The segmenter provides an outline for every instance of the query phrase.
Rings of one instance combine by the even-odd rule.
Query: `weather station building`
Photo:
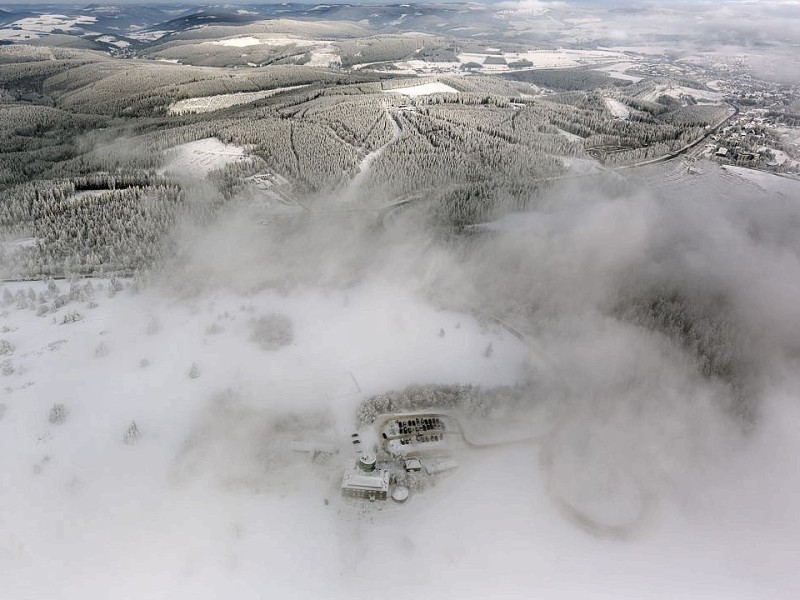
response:
[[[366,453],[360,455],[356,461],[348,467],[344,474],[342,482],[342,496],[348,498],[364,499],[372,501],[379,500],[386,500],[388,497],[390,481],[390,474],[388,470],[376,468],[376,458],[374,454]]]

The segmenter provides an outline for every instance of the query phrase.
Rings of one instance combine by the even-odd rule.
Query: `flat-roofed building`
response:
[[[355,462],[348,467],[343,476],[341,491],[344,497],[364,499],[372,501],[377,500],[387,500],[390,482],[390,474],[388,470],[376,468],[376,457],[371,454],[362,454]]]

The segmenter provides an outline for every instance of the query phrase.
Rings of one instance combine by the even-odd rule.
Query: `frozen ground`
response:
[[[758,152],[763,152],[767,151],[771,153],[773,158],[769,162],[775,165],[784,166],[795,170],[800,168],[800,162],[792,158],[789,154],[782,150],[771,147],[766,146],[758,148]]]
[[[487,73],[516,70],[507,64],[519,61],[529,61],[531,66],[524,67],[537,69],[574,67],[582,65],[596,65],[614,61],[618,65],[620,60],[626,58],[622,53],[600,50],[557,49],[559,50],[534,50],[519,52],[464,52],[457,55],[457,62],[429,62],[415,59],[399,61],[393,61],[396,68],[385,72],[400,74],[433,74],[438,73],[463,74],[463,64],[479,65],[474,69]],[[365,69],[375,64],[383,65],[385,61],[361,63],[352,66],[353,70]],[[641,79],[615,71],[609,75],[633,81]],[[490,58],[502,60],[496,64],[486,60]]]
[[[800,146],[800,128],[789,127],[783,126],[779,126],[775,128],[779,134],[784,141],[789,144],[792,145]]]
[[[276,35],[264,35],[257,38],[252,36],[240,37],[208,42],[208,44],[243,48],[257,45],[280,46],[285,46],[292,45],[304,47],[305,46],[314,46],[320,44],[326,44],[327,42],[295,37]]]
[[[97,41],[111,44],[121,48],[125,48],[130,46],[130,43],[124,40],[119,40],[112,36],[108,35],[103,35],[94,39]]]
[[[625,46],[621,45],[601,49],[612,52],[637,54],[646,55],[655,55],[660,56],[674,49],[673,46],[663,45],[649,45]]]
[[[388,145],[393,143],[399,139],[402,133],[400,128],[396,121],[392,118],[391,114],[387,111],[386,116],[389,120],[392,127],[393,133],[392,138],[383,145],[368,153],[360,162],[358,172],[351,181],[346,191],[342,197],[342,201],[347,202],[352,201],[357,198],[359,192],[365,182],[368,178],[372,165],[383,153]]]
[[[769,172],[727,165],[719,167],[722,178],[734,185],[749,187],[754,191],[762,193],[766,192],[772,195],[790,200],[796,199],[800,193],[800,178],[779,176]]]
[[[0,30],[0,40],[14,41],[18,42],[33,39],[37,39],[59,30],[70,32],[74,32],[81,29],[85,25],[90,25],[96,21],[96,17],[88,16],[72,17],[60,14],[43,14],[36,17],[26,17],[9,24]]]
[[[340,466],[320,471],[287,452],[290,440],[275,423],[290,416],[311,414],[305,434],[313,439],[317,421],[330,418],[328,429],[344,441],[353,427],[353,409],[363,396],[414,382],[462,382],[465,369],[474,383],[493,384],[515,382],[527,351],[513,336],[484,330],[468,315],[434,310],[403,289],[373,288],[340,293],[281,296],[269,292],[243,296],[223,292],[183,303],[151,293],[136,295],[127,290],[108,298],[109,282],[93,280],[93,292],[41,317],[31,308],[4,307],[2,338],[14,348],[3,357],[0,400],[0,583],[7,598],[94,598],[115,581],[119,597],[218,596],[224,590],[238,597],[262,597],[267,588],[274,597],[339,597],[363,569],[348,564],[360,546],[350,538],[359,526],[345,525],[323,501],[334,493]],[[278,313],[292,322],[292,340],[275,350],[266,350],[253,335],[253,322]],[[12,294],[29,289],[28,284],[5,285]],[[491,360],[482,354],[489,340],[496,351]],[[308,561],[316,562],[315,577],[307,578]],[[47,292],[46,285],[33,283],[33,293]],[[48,578],[34,575],[48,564]]]
[[[720,92],[701,90],[670,84],[659,84],[650,91],[640,96],[642,99],[654,102],[663,95],[679,100],[684,96],[691,96],[698,101],[718,102],[722,100],[723,94]]]
[[[752,198],[754,202],[764,197],[794,204],[800,195],[800,180],[789,176],[781,176],[763,171],[727,165],[723,166],[708,160],[702,160],[691,164],[691,170],[682,163],[674,162],[659,166],[655,165],[636,169],[637,173],[644,177],[650,187],[665,195],[687,194],[697,189],[703,189],[723,197],[745,195]]]
[[[620,53],[602,50],[580,50],[563,48],[553,51],[536,50],[523,52],[507,52],[499,54],[493,53],[462,53],[457,56],[461,64],[470,63],[477,63],[490,70],[510,70],[505,64],[498,65],[484,64],[489,56],[502,56],[507,63],[523,60],[529,61],[533,66],[528,68],[564,68],[582,65],[602,63],[611,60],[618,60],[625,57]]]
[[[566,166],[570,175],[583,176],[599,173],[608,169],[598,161],[590,158],[586,159],[571,157],[561,157],[560,159]]]
[[[245,156],[245,149],[231,144],[226,144],[215,138],[208,138],[180,145],[167,151],[168,161],[164,170],[180,176],[204,177],[211,171],[240,160]]]
[[[118,598],[366,598],[391,593],[401,597],[479,599],[496,597],[795,600],[800,592],[796,561],[800,546],[798,439],[797,285],[795,181],[777,177],[745,187],[736,173],[699,161],[692,176],[680,161],[630,172],[664,182],[662,203],[648,193],[609,199],[588,179],[562,180],[551,205],[498,221],[469,263],[398,225],[380,235],[372,226],[331,227],[324,215],[304,232],[295,220],[270,230],[242,214],[195,232],[177,255],[191,255],[162,286],[109,293],[109,281],[79,282],[70,297],[67,283],[7,283],[0,295],[0,590],[14,600],[106,598],[110,588]],[[336,499],[344,456],[318,464],[293,451],[292,442],[346,441],[355,426],[355,409],[364,398],[417,383],[473,383],[488,386],[529,382],[521,410],[504,414],[518,426],[541,431],[536,440],[488,449],[466,449],[456,457],[461,466],[434,487],[393,511],[350,512]],[[722,289],[744,322],[759,332],[732,350],[757,353],[768,361],[753,426],[745,435],[716,402],[729,388],[699,375],[690,355],[658,333],[609,316],[600,309],[623,286],[631,287],[630,273]],[[528,324],[524,343],[499,326],[479,322],[468,310],[472,299]],[[604,537],[580,515],[625,527],[626,536]],[[527,301],[542,306],[529,321],[509,307],[528,309]],[[502,424],[503,412],[492,407],[485,419]]]
[[[242,48],[261,44],[262,42],[257,38],[250,36],[242,37],[222,40],[211,42],[210,43],[221,46]]]
[[[128,33],[127,36],[128,37],[142,41],[154,41],[171,32],[163,30],[152,31],[142,32],[136,32],[135,29],[132,33]]]
[[[395,594],[444,598],[524,597],[541,593],[550,598],[599,597],[678,598],[793,598],[798,526],[787,522],[797,479],[795,423],[800,416],[795,402],[774,397],[749,449],[706,471],[702,495],[678,493],[659,507],[656,520],[635,538],[622,542],[594,538],[564,519],[547,494],[547,474],[537,467],[537,447],[525,444],[471,453],[457,472],[429,493],[413,498],[401,511],[370,516],[344,511],[335,500],[340,465],[313,465],[288,451],[293,434],[348,436],[353,408],[363,396],[417,382],[502,384],[515,382],[528,355],[523,343],[500,331],[486,331],[468,315],[435,310],[406,290],[372,286],[340,292],[291,294],[219,292],[183,301],[151,291],[136,295],[126,289],[109,298],[109,281],[92,280],[93,292],[41,317],[31,307],[4,306],[2,338],[13,347],[2,359],[11,368],[0,379],[0,584],[7,598],[100,598],[114,588],[116,598],[233,597],[351,598],[381,595],[389,581]],[[291,320],[293,331],[289,345],[266,351],[252,337],[252,322],[275,313]],[[48,293],[44,283],[5,285],[9,293]],[[496,350],[490,359],[483,354],[487,340]]]
[[[305,46],[314,46],[321,43],[327,43],[318,40],[287,36],[275,35],[260,37],[258,41],[262,44],[274,46],[293,45],[304,47]]]
[[[11,248],[18,248],[34,246],[36,243],[36,238],[30,237],[25,237],[27,238],[22,238],[11,240],[4,242],[5,246]]]
[[[571,141],[579,142],[584,141],[582,137],[559,128],[558,132],[561,136],[562,135]]]
[[[627,70],[637,66],[637,63],[627,62],[621,62],[594,69],[596,70],[605,72],[610,76],[617,79],[629,81],[636,83],[642,80],[642,77],[626,74]]]
[[[181,100],[174,103],[168,108],[168,113],[174,115],[180,115],[190,113],[206,113],[242,104],[246,104],[261,99],[286,91],[306,87],[305,85],[300,85],[253,92],[243,92],[200,97]]]
[[[605,98],[604,100],[607,107],[614,117],[624,120],[627,120],[630,116],[630,111],[628,107],[620,101],[610,98]]]
[[[392,93],[401,94],[413,97],[421,96],[439,93],[460,93],[456,89],[446,84],[439,82],[433,82],[419,85],[393,89],[385,91]]]
[[[331,45],[322,45],[311,50],[310,59],[304,66],[326,68],[339,66],[341,63],[341,58],[335,46]]]
[[[269,46],[294,46],[302,48],[308,48],[310,55],[308,62],[304,63],[305,66],[326,68],[340,65],[341,59],[338,50],[330,41],[309,39],[282,35],[262,35],[258,37],[246,36],[207,42],[207,44],[224,46],[228,47],[245,48],[262,45]]]

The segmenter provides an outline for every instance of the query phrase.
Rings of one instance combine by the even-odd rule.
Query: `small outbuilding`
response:
[[[404,461],[404,469],[408,472],[416,472],[421,471],[422,467],[420,460],[416,459],[409,459]]]

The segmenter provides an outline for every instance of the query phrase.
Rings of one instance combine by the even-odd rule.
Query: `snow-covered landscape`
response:
[[[242,104],[247,104],[282,92],[301,88],[306,86],[288,86],[290,87],[279,88],[254,92],[241,92],[229,94],[223,94],[212,96],[186,99],[176,102],[168,108],[169,114],[180,115],[189,113],[193,113],[197,114],[211,112]]]
[[[526,352],[516,340],[485,332],[467,315],[435,312],[398,289],[366,289],[353,304],[345,295],[278,298],[271,294],[248,295],[216,294],[189,304],[172,302],[152,293],[133,294],[128,281],[88,280],[73,284],[75,300],[45,316],[37,316],[34,305],[27,309],[5,306],[3,340],[13,348],[3,359],[3,455],[16,457],[2,469],[4,482],[26,482],[20,486],[3,486],[0,557],[20,586],[4,578],[6,593],[16,598],[98,593],[111,579],[128,589],[123,595],[171,590],[182,578],[206,598],[222,591],[206,578],[212,572],[220,584],[236,572],[262,576],[284,591],[301,569],[302,536],[294,535],[298,545],[271,543],[281,522],[307,532],[319,528],[321,548],[307,557],[336,573],[342,566],[321,557],[336,545],[337,516],[322,505],[336,472],[325,472],[291,454],[289,439],[266,433],[278,421],[299,413],[330,421],[330,428],[344,437],[350,425],[347,417],[363,394],[423,378],[433,382],[458,381],[466,368],[477,385],[512,382]],[[274,313],[290,318],[294,337],[287,346],[276,351],[263,350],[252,338],[253,322]],[[21,285],[4,287],[4,291],[27,298],[30,289],[54,299],[69,294],[68,286]],[[42,563],[52,565],[50,582],[32,590],[29,578]],[[172,546],[176,552],[154,572],[151,560]],[[92,582],[85,579],[86,570],[96,561],[104,565]],[[231,420],[227,425],[214,415],[223,399]],[[496,360],[486,360],[481,352],[489,339],[496,349]],[[271,549],[256,561],[251,549],[265,541]],[[224,545],[209,544],[211,531],[224,536]],[[451,333],[443,339],[436,334],[442,325]],[[312,583],[305,592],[322,589]]]
[[[0,600],[344,598],[794,600],[800,596],[800,434],[800,61],[795,40],[800,7],[776,0],[719,4],[525,1],[501,3],[172,5],[126,2],[114,5],[0,4]]]
[[[438,93],[458,93],[458,90],[446,84],[438,82],[437,82],[423,84],[387,90],[388,92],[393,93],[400,94],[412,97],[428,95]]]
[[[226,144],[215,138],[208,138],[176,146],[171,149],[167,163],[163,170],[182,177],[188,176],[198,178],[202,178],[210,172],[244,159],[246,151],[242,148],[231,144]]]
[[[502,327],[464,312],[444,310],[381,270],[358,285],[341,289],[246,290],[262,276],[233,266],[255,258],[225,244],[234,233],[244,242],[259,229],[235,224],[234,229],[194,241],[195,260],[186,274],[141,288],[137,280],[107,279],[4,284],[3,293],[1,436],[4,460],[0,549],[4,588],[12,598],[90,598],[118,585],[123,596],[261,597],[263,591],[303,598],[339,598],[380,593],[391,575],[398,591],[482,599],[500,587],[512,596],[543,588],[555,599],[584,594],[587,579],[614,595],[636,590],[649,598],[690,597],[712,587],[716,597],[791,597],[798,530],[792,518],[797,482],[795,421],[800,415],[789,393],[797,377],[788,371],[766,393],[757,430],[743,437],[714,406],[714,387],[701,383],[660,339],[590,318],[582,333],[553,330],[539,340],[521,341]],[[417,383],[499,386],[523,382],[536,372],[548,378],[571,371],[573,392],[593,384],[601,395],[616,388],[618,404],[593,415],[592,403],[573,402],[559,425],[548,414],[555,405],[546,379],[525,422],[498,431],[528,428],[536,434],[521,443],[460,452],[458,471],[396,511],[361,514],[337,499],[341,465],[358,405],[371,395]],[[591,256],[613,232],[597,225],[622,213],[610,202],[601,214],[581,216],[573,233],[586,240],[577,255]],[[341,452],[321,463],[295,451],[293,444],[331,441]],[[586,517],[627,526],[623,541],[584,529]],[[557,231],[547,217],[532,215],[513,238],[540,229],[542,242]],[[615,378],[638,366],[647,385],[632,381],[633,393],[620,392]],[[627,223],[620,232],[646,243],[642,224]],[[589,430],[588,449],[605,447],[605,454],[588,456],[576,440]],[[262,327],[262,323],[289,322],[288,334]],[[636,397],[646,389],[654,394],[652,403]],[[296,272],[319,268],[311,260]],[[778,283],[765,271],[761,283]],[[50,577],[36,577],[45,564]],[[341,258],[327,257],[334,269]],[[313,562],[315,577],[305,577]]]
[[[26,41],[39,39],[48,34],[55,32],[80,30],[85,26],[90,25],[96,21],[96,17],[88,16],[72,17],[61,14],[44,14],[37,17],[27,17],[14,22],[12,27],[0,28],[0,40],[9,41]]]
[[[610,98],[605,98],[605,102],[608,109],[614,116],[614,117],[625,120],[630,117],[630,111],[627,106],[617,100]]]

